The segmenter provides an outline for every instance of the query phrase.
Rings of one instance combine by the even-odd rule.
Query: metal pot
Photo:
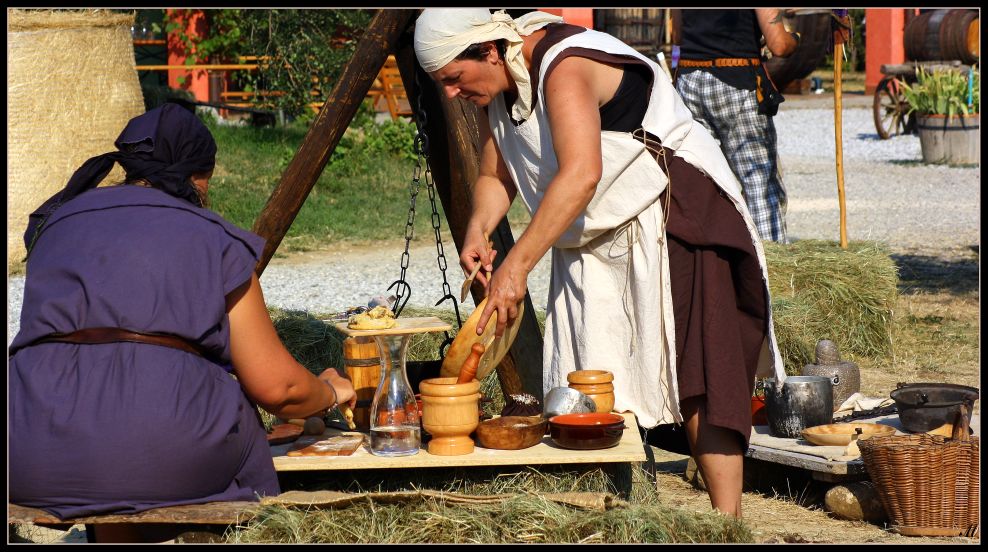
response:
[[[974,401],[980,397],[978,389],[968,386],[940,383],[917,383],[915,384],[901,384],[889,395],[895,401],[902,427],[908,431],[915,433],[924,433],[938,428],[946,424],[952,424],[956,422],[962,404],[967,406],[968,413],[973,411]]]
[[[555,416],[565,414],[588,413],[596,412],[596,405],[592,399],[578,390],[567,387],[555,387],[548,392],[544,397],[543,418],[549,419]]]
[[[832,423],[833,392],[831,379],[821,376],[789,376],[780,384],[776,378],[765,379],[765,399],[768,422],[771,435],[786,438],[799,438],[804,428]]]

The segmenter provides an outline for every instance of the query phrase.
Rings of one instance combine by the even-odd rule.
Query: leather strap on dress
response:
[[[178,336],[167,334],[157,334],[143,333],[127,330],[120,328],[105,327],[81,329],[67,334],[52,333],[31,342],[28,346],[44,343],[57,342],[80,344],[103,344],[119,342],[130,342],[151,344],[173,348],[204,357],[209,356],[202,347]]]

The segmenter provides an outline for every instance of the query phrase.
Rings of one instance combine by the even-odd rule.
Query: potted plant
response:
[[[905,99],[909,106],[909,113],[916,113],[918,133],[920,137],[923,161],[927,163],[942,163],[955,164],[978,163],[980,158],[980,73],[973,67],[966,71],[954,69],[937,69],[931,72],[917,67],[917,81],[912,84],[900,82]]]

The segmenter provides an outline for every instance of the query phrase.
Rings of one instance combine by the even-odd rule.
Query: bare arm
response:
[[[760,29],[765,38],[766,45],[774,56],[784,57],[794,53],[799,43],[786,29],[783,20],[784,10],[778,9],[755,9],[756,15]]]
[[[493,270],[492,262],[495,255],[488,255],[485,235],[489,236],[508,211],[517,191],[491,134],[487,120],[484,117],[480,125],[481,153],[479,176],[472,189],[472,209],[460,257],[461,266],[469,273],[476,263],[480,262],[485,270]],[[483,273],[478,273],[477,280],[486,286],[488,283]]]
[[[584,58],[570,57],[560,62],[550,75],[545,85],[548,115],[559,171],[547,187],[545,195],[529,224],[491,279],[487,305],[478,322],[478,329],[484,328],[492,314],[497,311],[497,335],[502,334],[507,324],[512,323],[517,315],[517,305],[526,295],[528,274],[547,251],[586,208],[592,198],[602,174],[599,107],[602,97],[609,89],[611,97],[622,72]]]
[[[355,403],[355,396],[352,384],[333,369],[327,369],[318,378],[297,362],[282,343],[276,332],[265,304],[256,273],[251,280],[227,296],[227,310],[230,321],[230,346],[234,372],[248,397],[270,413],[285,419],[306,417],[329,408],[338,403]]]

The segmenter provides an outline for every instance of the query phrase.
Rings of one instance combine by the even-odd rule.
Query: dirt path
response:
[[[950,538],[908,537],[899,535],[880,526],[862,521],[847,521],[834,518],[820,507],[799,505],[796,499],[783,496],[770,496],[757,492],[744,492],[742,498],[742,511],[745,522],[751,529],[757,542],[780,543],[787,542],[912,544],[962,544],[977,543],[981,540],[962,537]],[[705,491],[697,489],[683,477],[688,460],[687,456],[653,448],[656,458],[659,495],[664,504],[691,511],[706,512],[710,510],[709,500]]]

